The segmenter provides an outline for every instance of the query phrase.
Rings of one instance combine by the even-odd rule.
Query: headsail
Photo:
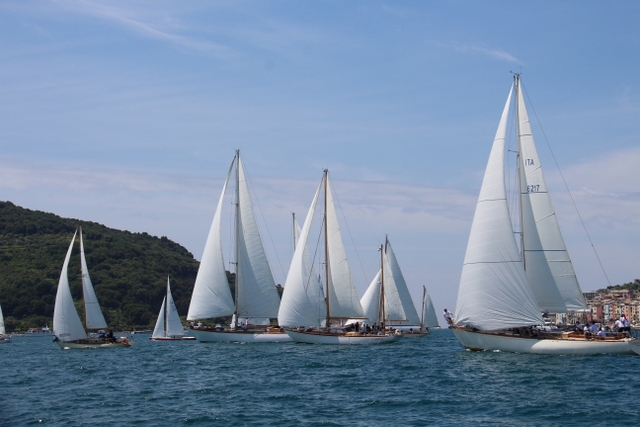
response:
[[[152,338],[163,338],[167,336],[165,328],[165,323],[166,317],[165,315],[166,311],[166,302],[167,298],[164,296],[162,306],[157,319],[152,335]]]
[[[543,323],[542,317],[524,270],[520,254],[514,238],[506,195],[504,176],[504,159],[507,118],[513,89],[512,88],[502,114],[485,173],[472,224],[460,280],[456,308],[456,325],[461,326],[469,325],[482,330],[494,330],[506,328],[539,324]]]
[[[423,326],[431,328],[436,328],[440,327],[434,307],[432,301],[428,292],[427,291],[425,286],[423,286],[423,300],[422,304],[423,308],[422,317]]]
[[[166,335],[170,337],[173,336],[184,336],[184,328],[179,316],[176,306],[173,299],[170,287],[169,276],[167,279],[166,306],[167,317],[166,320]]]
[[[0,335],[2,335],[6,334],[5,324],[1,307],[0,308]]]
[[[68,266],[74,243],[77,232],[75,232],[69,247],[63,265],[61,272],[55,300],[53,323],[53,332],[59,340],[67,342],[87,338],[87,336],[79,316],[74,305],[69,285],[68,276]]]
[[[107,328],[107,324],[99,304],[90,278],[85,256],[82,233],[81,226],[79,235],[80,239],[81,268],[83,295],[85,310],[85,327],[90,330]]]
[[[541,310],[559,313],[586,308],[586,304],[562,236],[547,188],[534,140],[518,77],[516,74],[516,90],[520,163],[520,188],[522,208],[522,227],[524,247],[523,252],[526,272]]]
[[[228,283],[224,262],[221,241],[221,225],[222,205],[229,178],[236,158],[234,158],[225,181],[215,212],[202,256],[202,261],[199,267],[189,308],[187,319],[191,320],[204,319],[222,316],[227,316],[233,314],[235,310],[235,306]]]
[[[385,300],[387,308],[390,312],[386,314],[387,318],[390,322],[401,321],[407,325],[420,325],[420,319],[410,294],[405,280],[394,252],[388,238],[386,238],[385,249],[385,258],[387,262],[387,266],[385,269]],[[395,315],[393,311],[394,305],[401,305],[396,310]]]

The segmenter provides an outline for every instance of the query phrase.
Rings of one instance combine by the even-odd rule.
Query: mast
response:
[[[238,317],[238,294],[239,274],[240,268],[239,245],[241,228],[240,230],[240,207],[239,184],[240,181],[239,176],[239,161],[240,151],[239,148],[236,152],[235,160],[236,166],[236,174],[235,197],[236,201],[235,206],[235,267],[236,273],[234,286],[235,302],[235,309],[234,314]]]
[[[165,315],[164,324],[164,333],[165,337],[168,337],[169,327],[169,275],[168,277],[167,286],[165,298],[166,303],[164,305],[164,317]]]
[[[423,288],[422,307],[421,318],[420,331],[422,332],[424,328],[424,322],[426,299],[426,288],[423,284]]]
[[[324,192],[324,229],[325,251],[325,268],[326,290],[325,296],[327,317],[326,318],[326,327],[328,328],[330,325],[330,307],[329,284],[329,263],[328,240],[327,205],[328,183],[328,169],[324,169],[324,181],[325,185]]]
[[[385,330],[385,320],[386,316],[385,312],[384,295],[385,297],[384,284],[384,252],[385,246],[380,244],[381,262],[381,277],[380,300],[380,306],[379,313],[381,313],[381,318],[382,328],[383,334]]]
[[[526,271],[527,269],[525,254],[524,225],[524,217],[522,197],[523,197],[523,189],[522,187],[523,183],[522,174],[523,172],[521,164],[521,138],[519,110],[517,107],[517,101],[520,89],[519,73],[514,73],[514,82],[516,105],[515,111],[516,119],[517,149],[516,148],[517,156],[517,169],[518,199],[520,222],[520,251],[524,270]]]
[[[88,314],[86,296],[84,290],[84,285],[83,287],[83,297],[84,317],[85,321],[84,322],[85,329],[89,330],[88,323]],[[79,232],[81,247],[81,259],[82,257],[84,252],[82,236],[82,230],[80,225],[79,228]],[[82,262],[81,264],[81,280],[85,279],[84,278],[84,274],[85,274],[82,267]]]
[[[297,237],[296,234],[297,232],[296,227],[295,212],[292,212],[292,228],[293,234],[292,232],[293,238],[293,248],[294,252],[295,252],[297,240],[296,237]]]

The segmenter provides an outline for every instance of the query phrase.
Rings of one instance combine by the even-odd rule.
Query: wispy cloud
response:
[[[454,42],[445,43],[441,42],[435,42],[434,45],[444,48],[453,50],[457,52],[463,53],[476,54],[503,61],[520,64],[522,63],[520,60],[501,49],[475,45],[465,44]]]

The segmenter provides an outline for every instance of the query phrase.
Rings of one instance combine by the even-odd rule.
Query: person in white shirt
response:
[[[596,334],[598,333],[599,329],[598,325],[594,322],[589,328],[591,333],[595,335]]]
[[[446,309],[448,308],[444,308],[443,316],[449,325],[453,325],[453,319],[452,321],[453,315]]]
[[[602,339],[605,339],[606,337],[606,331],[602,329],[600,329],[597,334],[598,337]]]
[[[622,332],[624,327],[624,324],[622,320],[621,319],[617,319],[619,320],[616,320],[614,326],[616,330],[616,332]]]

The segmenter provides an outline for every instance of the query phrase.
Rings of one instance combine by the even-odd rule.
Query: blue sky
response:
[[[310,1],[221,1],[217,2],[117,1],[2,1],[0,11],[0,198],[28,208],[99,222],[111,227],[168,236],[200,257],[221,186],[235,149],[241,148],[247,171],[260,203],[265,239],[277,281],[283,284],[291,251],[290,211],[304,216],[324,168],[329,168],[351,235],[358,254],[351,257],[355,281],[361,294],[375,273],[378,246],[388,234],[415,299],[426,284],[437,308],[454,305],[464,251],[484,167],[514,71],[521,71],[541,157],[566,241],[584,291],[608,285],[548,150],[547,138],[613,285],[640,277],[640,180],[637,175],[640,158],[640,84],[640,6],[634,2]]]

